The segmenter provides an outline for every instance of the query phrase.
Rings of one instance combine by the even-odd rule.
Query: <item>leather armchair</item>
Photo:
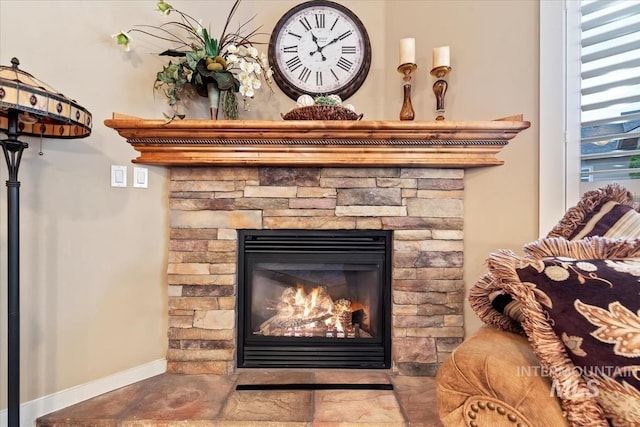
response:
[[[490,326],[483,326],[478,331],[456,348],[449,358],[442,365],[437,374],[437,390],[439,415],[445,427],[454,426],[526,427],[547,426],[561,427],[569,425],[563,414],[559,399],[552,394],[550,378],[543,376],[539,363],[525,336],[499,330]]]

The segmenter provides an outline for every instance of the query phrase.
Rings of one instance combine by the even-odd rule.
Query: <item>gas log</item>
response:
[[[351,300],[343,298],[334,301],[331,297],[326,286],[317,286],[307,293],[302,285],[284,288],[280,298],[267,308],[277,313],[261,324],[256,334],[272,336],[338,337],[358,337],[365,338],[371,336],[366,332],[360,328],[366,317],[363,309],[353,310]]]

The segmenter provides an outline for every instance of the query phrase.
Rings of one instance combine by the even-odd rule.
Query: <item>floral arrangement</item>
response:
[[[246,32],[249,21],[241,24],[235,32],[227,32],[230,23],[241,1],[235,1],[227,17],[221,36],[217,39],[210,36],[210,31],[203,27],[200,22],[190,15],[175,8],[164,0],[158,0],[156,9],[166,16],[177,15],[176,20],[168,21],[159,26],[149,25],[137,25],[127,31],[122,31],[111,36],[129,52],[133,33],[139,33],[169,42],[171,47],[158,55],[174,58],[157,73],[153,88],[164,93],[170,106],[174,109],[173,117],[164,114],[168,121],[186,116],[178,113],[177,105],[183,97],[197,95],[209,98],[213,118],[217,118],[217,110],[220,101],[225,118],[234,119],[238,116],[236,92],[243,97],[245,111],[249,109],[248,101],[262,85],[262,80],[271,88],[273,73],[268,63],[266,53],[259,54],[251,39],[264,33],[258,33],[259,28]]]

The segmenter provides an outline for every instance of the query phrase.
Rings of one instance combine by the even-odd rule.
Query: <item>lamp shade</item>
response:
[[[13,58],[10,66],[0,66],[0,130],[9,130],[9,110],[16,110],[20,112],[18,118],[18,133],[25,135],[41,136],[52,138],[81,138],[91,135],[92,117],[90,112],[73,100],[68,98],[53,88],[18,68],[19,62],[17,58]]]

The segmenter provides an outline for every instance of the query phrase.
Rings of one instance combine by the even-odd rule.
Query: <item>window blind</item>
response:
[[[640,180],[640,0],[582,0],[580,8],[581,20],[581,182]]]

